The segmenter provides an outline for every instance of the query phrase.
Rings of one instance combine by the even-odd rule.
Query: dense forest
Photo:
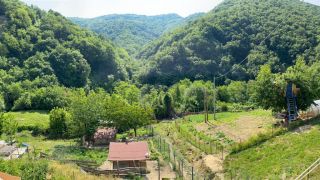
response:
[[[87,85],[103,85],[109,82],[107,76],[114,76],[114,78],[124,80],[128,78],[128,73],[125,64],[128,64],[129,58],[124,50],[115,46],[110,42],[100,37],[89,31],[84,30],[75,25],[59,14],[53,11],[45,12],[35,7],[28,7],[18,1],[12,1],[0,0],[1,14],[1,26],[0,47],[1,65],[2,73],[6,73],[8,77],[2,76],[3,79],[12,78],[11,82],[28,80],[33,81],[38,78],[42,80],[50,80],[51,83],[59,83],[67,87],[83,87]]]
[[[111,39],[115,43],[121,47],[126,49],[130,55],[136,55],[138,51],[140,51],[143,46],[154,40],[158,38],[163,34],[174,28],[187,23],[203,15],[203,13],[197,13],[184,18],[176,14],[170,14],[153,16],[137,15],[132,14],[116,15],[109,15],[93,18],[88,19],[84,18],[70,18],[73,22],[83,27],[91,30],[105,37]]]
[[[285,0],[281,1],[273,0],[262,1],[254,0],[226,0],[221,4],[203,17],[162,37],[145,47],[138,57],[147,64],[143,70],[140,77],[141,83],[160,84],[171,85],[182,79],[187,78],[194,80],[212,80],[214,76],[221,76],[230,71],[226,76],[218,79],[218,83],[228,83],[229,79],[234,80],[247,80],[255,78],[261,65],[267,64],[272,65],[272,72],[284,72],[285,69],[293,64],[298,56],[304,56],[308,64],[315,61],[319,58],[320,50],[320,41],[319,37],[320,31],[320,7],[302,2],[298,0]]]
[[[317,69],[320,56],[319,34],[320,14],[320,7],[297,1],[286,1],[276,2],[272,0],[261,2],[255,0],[239,1],[231,1],[227,0],[209,13],[190,22],[152,42],[138,55],[141,59],[139,66],[131,59],[125,50],[113,45],[111,41],[88,30],[84,30],[59,14],[52,11],[46,12],[34,7],[29,7],[18,1],[1,0],[0,72],[1,73],[0,84],[1,92],[0,105],[7,110],[26,110],[31,109],[50,110],[56,107],[66,107],[70,105],[70,98],[79,91],[84,91],[88,94],[92,90],[105,91],[111,94],[116,94],[132,105],[136,104],[150,108],[158,119],[173,117],[183,112],[204,111],[204,98],[208,99],[208,106],[210,110],[214,109],[222,111],[229,110],[236,111],[240,109],[261,106],[268,108],[274,108],[266,103],[262,103],[256,94],[263,95],[263,88],[269,83],[266,79],[258,86],[258,73],[262,65],[269,65],[271,73],[284,73],[274,75],[274,81],[281,85],[277,86],[269,84],[273,89],[278,89],[276,93],[270,91],[270,98],[278,99],[284,86],[287,68],[296,64],[297,58],[301,60],[300,64],[305,64],[306,68],[310,66],[309,76],[304,79],[305,83],[301,82],[302,77],[292,76],[288,77],[301,86],[306,86],[309,94],[301,104],[306,107],[310,100],[317,98],[317,83],[310,79],[316,80],[314,73]],[[213,76],[217,76],[218,88],[214,91],[212,82]],[[285,106],[279,101],[275,109],[279,110]],[[219,105],[215,107],[212,103],[214,96]],[[309,87],[315,87],[314,91]]]

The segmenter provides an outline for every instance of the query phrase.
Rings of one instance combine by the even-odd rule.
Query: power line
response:
[[[282,22],[278,24],[265,38],[260,42],[258,46],[262,45],[264,41],[270,37],[272,33],[276,31],[282,24],[285,20],[287,18],[285,18],[281,21]],[[226,76],[228,74],[234,71],[234,69],[231,69],[225,73],[224,74],[217,77],[215,78],[218,79],[219,79]],[[240,65],[246,61],[248,59],[249,55],[249,54],[241,61],[239,62],[241,63],[235,64],[233,65]],[[253,50],[255,49],[254,47]],[[257,47],[256,45],[255,47]]]

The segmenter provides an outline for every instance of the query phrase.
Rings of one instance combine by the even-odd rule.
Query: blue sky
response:
[[[176,13],[184,17],[194,13],[201,12],[208,12],[224,0],[21,0],[30,5],[31,4],[38,6],[42,9],[47,10],[52,9],[60,13],[65,16],[72,17],[83,17],[88,18],[95,17],[103,15],[112,14],[134,14],[151,15],[155,15],[171,13]],[[320,5],[320,0],[304,0],[305,2],[309,2],[315,4]]]
[[[21,0],[30,5],[31,4],[38,6],[39,8],[47,10],[52,9],[60,13],[65,16],[72,17],[84,17],[88,18],[93,17],[110,14],[134,14],[151,15],[155,15],[171,13],[176,13],[184,17],[194,13],[201,12],[207,12],[214,8],[218,4],[223,0]]]

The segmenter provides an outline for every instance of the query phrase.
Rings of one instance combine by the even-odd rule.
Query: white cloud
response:
[[[214,8],[218,4],[223,0],[21,0],[30,5],[31,4],[35,5],[42,9],[48,10],[51,9],[56,11],[66,16],[71,17],[94,17],[109,14],[132,14],[155,15],[171,13],[176,13],[182,16],[187,16],[194,13],[199,12],[207,12]]]

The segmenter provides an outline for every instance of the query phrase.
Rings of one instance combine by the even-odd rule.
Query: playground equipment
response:
[[[287,105],[287,120],[290,122],[297,119],[298,115],[297,97],[297,95],[300,90],[301,89],[297,88],[295,84],[291,82],[288,82],[287,85],[285,94]]]

